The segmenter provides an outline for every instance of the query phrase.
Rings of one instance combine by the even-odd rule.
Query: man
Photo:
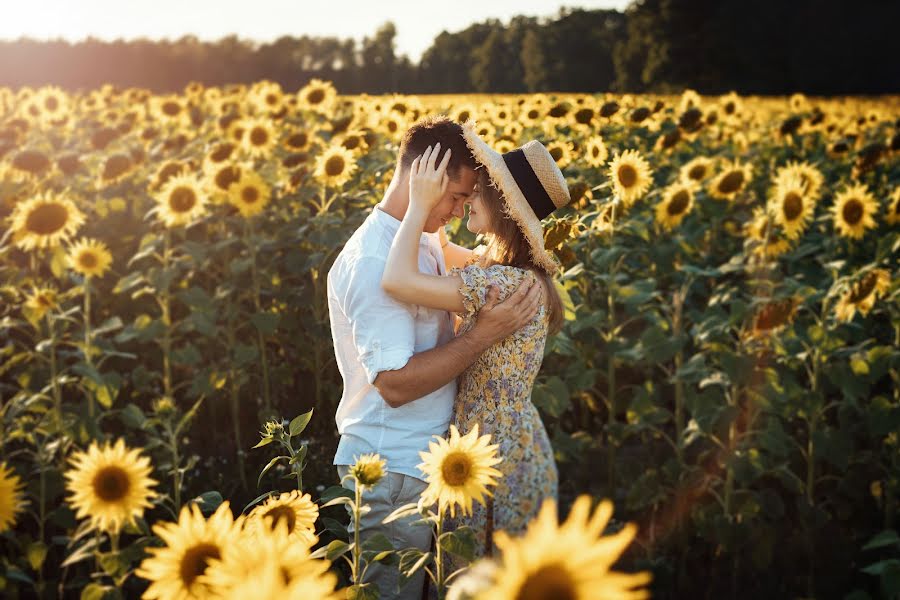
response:
[[[407,131],[400,145],[398,164],[384,197],[348,241],[328,273],[327,286],[331,328],[338,368],[345,384],[336,415],[336,422],[341,438],[333,461],[342,479],[360,454],[376,453],[386,460],[386,476],[373,488],[364,492],[362,501],[372,508],[360,521],[361,540],[383,532],[397,549],[414,547],[428,552],[432,534],[429,526],[409,526],[416,516],[383,525],[381,521],[398,507],[418,500],[426,485],[417,466],[434,435],[446,435],[457,388],[455,379],[487,349],[529,322],[538,310],[541,285],[523,286],[502,303],[497,303],[496,289],[491,291],[473,330],[454,338],[452,317],[448,312],[399,303],[382,290],[381,281],[391,243],[409,206],[409,167],[430,145],[452,150],[447,170],[450,180],[446,193],[428,217],[420,242],[418,262],[421,272],[444,275],[446,267],[438,232],[451,218],[464,216],[464,204],[473,192],[477,166],[465,142],[460,125],[441,116],[420,121]],[[424,574],[422,570],[398,593],[398,569],[374,563],[365,578],[378,586],[382,598],[420,599]],[[344,486],[352,489],[352,482],[344,480]]]

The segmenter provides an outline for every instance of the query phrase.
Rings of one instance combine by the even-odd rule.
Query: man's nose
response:
[[[455,204],[452,213],[455,217],[459,218],[463,218],[465,214],[464,202],[460,202]]]

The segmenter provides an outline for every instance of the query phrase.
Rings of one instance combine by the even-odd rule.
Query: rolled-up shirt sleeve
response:
[[[386,261],[377,257],[363,257],[356,261],[350,274],[342,307],[351,325],[353,341],[369,383],[373,383],[379,372],[402,369],[414,354],[415,336],[415,315],[416,307],[399,302],[388,295],[381,287],[381,281]]]

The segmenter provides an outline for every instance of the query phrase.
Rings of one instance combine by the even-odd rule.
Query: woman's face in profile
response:
[[[483,201],[481,194],[480,186],[477,184],[467,204],[469,205],[469,216],[466,225],[468,230],[475,234],[480,234],[487,233],[489,228],[490,218],[487,207]]]

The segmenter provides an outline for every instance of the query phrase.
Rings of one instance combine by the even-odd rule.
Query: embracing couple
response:
[[[382,199],[345,245],[328,274],[327,284],[332,340],[344,388],[335,418],[341,438],[333,461],[342,479],[360,454],[376,453],[386,460],[386,474],[377,485],[363,493],[363,501],[372,508],[359,522],[361,540],[381,532],[398,548],[430,549],[432,533],[429,526],[409,526],[419,515],[382,524],[382,520],[401,505],[417,501],[427,486],[417,464],[434,435],[445,436],[451,423],[464,435],[478,425],[479,435],[490,434],[502,460],[496,467],[503,474],[486,506],[475,504],[472,516],[456,518],[455,525],[470,525],[476,534],[476,555],[493,553],[492,531],[503,529],[514,535],[522,533],[545,499],[557,497],[558,475],[547,433],[530,396],[542,360],[546,338],[562,325],[562,302],[551,278],[558,266],[544,248],[541,220],[570,201],[567,185],[552,156],[537,140],[502,155],[494,151],[478,136],[472,124],[461,125],[443,117],[431,117],[414,124],[403,136],[393,177]],[[368,573],[384,598],[421,598],[423,571],[399,591],[397,568],[373,564]],[[448,241],[443,227],[453,218],[464,217],[464,205],[470,205],[467,229],[486,238],[486,250],[477,254]]]

